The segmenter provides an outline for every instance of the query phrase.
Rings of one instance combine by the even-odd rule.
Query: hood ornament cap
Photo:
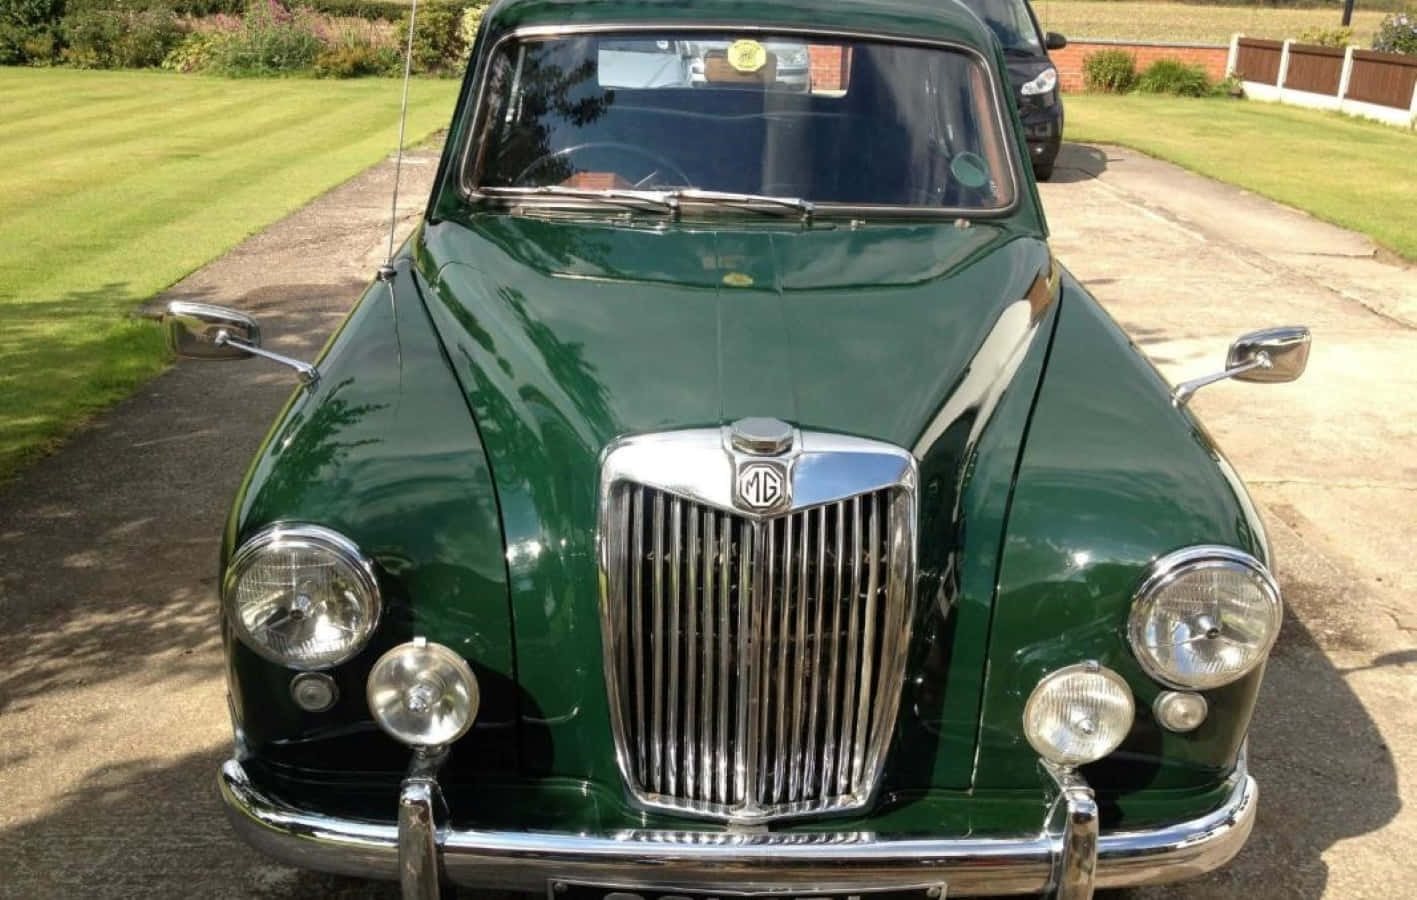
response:
[[[730,425],[730,437],[733,448],[743,453],[758,456],[774,456],[784,454],[792,449],[794,441],[794,428],[787,423],[773,418],[751,417],[737,420]]]

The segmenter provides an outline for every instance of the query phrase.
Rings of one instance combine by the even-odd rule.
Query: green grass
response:
[[[1101,38],[1191,42],[1228,43],[1233,33],[1242,33],[1252,37],[1276,39],[1297,38],[1304,29],[1311,27],[1337,28],[1341,20],[1340,7],[1312,9],[1280,8],[1265,6],[1230,6],[1135,0],[1035,0],[1034,8],[1045,28],[1062,33],[1071,38]],[[1372,37],[1385,14],[1359,2],[1353,18],[1354,43],[1360,47],[1370,46]]]
[[[41,454],[88,416],[123,397],[168,364],[157,326],[130,315],[137,306],[253,233],[378,161],[392,151],[397,129],[398,81],[230,80],[152,72],[109,72],[0,68],[0,296],[0,481]],[[420,81],[412,85],[408,137],[415,142],[448,123],[458,85],[455,81]]]
[[[1417,261],[1417,132],[1329,113],[1250,101],[1167,98],[1139,96],[1070,95],[1067,100],[1067,136],[1069,140],[1123,145],[1293,206],[1324,220],[1363,233],[1407,259]]]

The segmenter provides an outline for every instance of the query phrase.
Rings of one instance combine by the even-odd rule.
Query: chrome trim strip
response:
[[[476,888],[542,891],[550,878],[615,884],[663,881],[667,871],[677,883],[705,889],[814,889],[825,881],[846,888],[910,886],[937,880],[947,881],[951,895],[991,895],[1045,892],[1056,884],[1057,861],[1064,845],[1045,828],[1038,835],[1013,838],[897,838],[868,834],[747,834],[727,832],[634,832],[598,835],[512,831],[444,830],[439,837],[444,873],[455,884]],[[336,819],[295,807],[258,788],[237,760],[223,764],[218,785],[227,815],[235,831],[253,847],[294,865],[355,876],[394,879],[398,876],[398,829],[393,823]],[[1099,889],[1158,883],[1196,876],[1225,864],[1241,849],[1253,826],[1258,792],[1241,759],[1231,780],[1232,790],[1219,809],[1194,819],[1154,829],[1100,834],[1096,843],[1095,883]]]
[[[697,660],[701,660],[704,654],[698,639],[698,612],[697,608],[698,586],[697,577],[698,567],[694,558],[700,547],[698,531],[699,516],[697,510],[691,509],[687,517],[689,558],[687,564],[688,581],[686,599],[686,644],[690,652],[685,661],[686,690],[684,715],[685,777],[684,793],[687,797],[697,799],[696,782],[697,763],[695,730],[697,706]]]
[[[900,700],[914,593],[917,462],[906,450],[878,441],[812,432],[795,433],[790,452],[773,458],[735,451],[730,429],[694,429],[629,437],[612,444],[602,457],[598,546],[601,569],[604,666],[617,757],[630,797],[642,806],[744,823],[860,808],[868,804],[879,780]],[[698,698],[691,669],[713,653],[707,609],[704,644],[687,636],[696,628],[699,587],[695,574],[681,575],[703,549],[693,524],[688,548],[683,543],[683,516],[695,522],[701,510],[706,517],[725,512],[716,531],[718,577],[705,576],[704,590],[718,582],[718,684],[706,671],[705,702],[712,696],[718,713],[712,794],[689,783],[695,730],[680,715],[693,719]],[[744,465],[781,467],[788,485],[781,506],[752,511],[737,507],[737,474]],[[816,630],[807,635],[809,561],[816,550]],[[634,538],[614,533],[631,502],[637,510]],[[638,521],[640,508],[653,505],[648,534]],[[626,668],[626,643],[634,646],[633,674]],[[793,580],[798,585],[794,649]],[[812,640],[813,667],[807,671],[807,640]],[[888,568],[882,558],[886,539],[891,542]],[[648,694],[651,710],[646,718],[639,708]],[[789,690],[795,656],[798,683]],[[636,696],[633,720],[626,698]],[[622,551],[633,545],[633,561]]]
[[[720,696],[718,711],[716,769],[717,784],[715,794],[717,802],[728,803],[727,785],[728,761],[728,748],[727,737],[729,696],[729,632],[730,620],[729,599],[731,587],[730,581],[729,558],[731,536],[729,532],[731,521],[727,515],[720,515],[719,581],[720,585],[719,606],[719,674]]]
[[[646,721],[644,688],[643,615],[643,578],[634,578],[633,583],[633,637],[635,664],[635,687],[638,734],[637,749],[638,772],[642,778],[646,777],[647,771]],[[645,489],[641,488],[634,492],[634,554],[636,559],[643,559],[643,510]]]
[[[803,736],[804,718],[804,694],[808,671],[806,667],[807,617],[807,594],[810,512],[804,512],[798,515],[800,523],[799,565],[797,587],[797,606],[795,672],[793,680],[793,716],[789,752],[792,760],[790,768],[790,783],[787,799],[794,802],[801,799],[804,780]]]
[[[472,119],[453,176],[464,199],[471,202],[499,202],[503,199],[479,191],[475,183],[480,173],[468,170],[475,150],[480,151],[485,141],[486,95],[490,65],[504,43],[519,39],[542,39],[584,34],[655,32],[724,32],[800,36],[893,43],[950,50],[972,57],[988,78],[993,100],[993,116],[1008,162],[1011,196],[1009,204],[988,211],[961,207],[937,207],[846,204],[814,202],[814,211],[819,215],[945,218],[999,218],[1012,214],[1021,206],[1026,180],[1020,177],[1021,166],[1015,133],[1007,116],[1011,100],[992,62],[974,47],[952,41],[881,32],[815,28],[800,26],[741,25],[729,22],[683,22],[669,20],[650,23],[591,23],[521,27],[503,34],[485,50],[482,58],[477,61],[476,92],[469,92]],[[534,192],[529,189],[521,200],[534,200]]]
[[[655,792],[663,792],[663,745],[662,718],[664,681],[663,676],[664,609],[663,592],[663,493],[656,493],[654,498],[653,517],[652,631],[651,636],[652,652],[651,667],[653,674],[650,744],[651,764],[650,777],[644,780]]]

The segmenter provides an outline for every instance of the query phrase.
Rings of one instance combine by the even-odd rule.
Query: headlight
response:
[[[1101,759],[1117,748],[1130,730],[1134,719],[1134,703],[1128,684],[1117,674],[1093,661],[1070,666],[1050,673],[1039,682],[1027,700],[1023,718],[1025,736],[1031,745],[1045,760],[1060,765],[1081,765]]]
[[[1135,597],[1129,621],[1129,640],[1137,659],[1150,676],[1167,686],[1189,690],[1212,689],[1235,681],[1262,663],[1278,635],[1283,613],[1278,587],[1264,566],[1252,557],[1227,547],[1191,547],[1163,558],[1155,564]]]
[[[469,664],[448,647],[417,638],[386,652],[375,664],[369,675],[366,691],[368,704],[376,723],[395,739],[415,747],[443,746],[465,734],[477,715],[480,699],[478,685]]]
[[[223,591],[226,613],[238,638],[266,660],[297,669],[325,668],[350,659],[364,646],[376,626],[381,604],[371,562],[350,541],[332,530],[310,525],[276,525],[260,531],[239,548],[228,568]]]
[[[1050,67],[1045,69],[1034,78],[1021,86],[1020,93],[1025,96],[1033,96],[1046,94],[1051,92],[1057,87],[1057,74],[1056,69]]]

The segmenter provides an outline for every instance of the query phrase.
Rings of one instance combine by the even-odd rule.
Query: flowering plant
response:
[[[1374,39],[1373,48],[1377,51],[1410,55],[1417,55],[1417,14],[1406,11],[1387,15],[1379,27]]]

